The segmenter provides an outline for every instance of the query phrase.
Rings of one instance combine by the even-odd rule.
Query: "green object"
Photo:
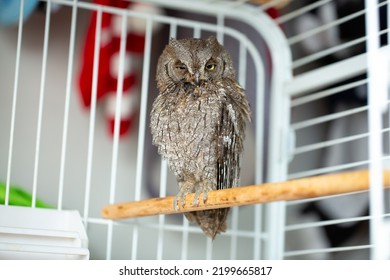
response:
[[[24,206],[31,207],[32,205],[32,195],[21,188],[19,187],[14,186],[10,186],[9,195],[9,205],[20,206]],[[0,182],[0,204],[5,204],[6,185],[4,183]],[[36,205],[34,205],[38,208],[53,208],[52,206],[38,199],[36,199]]]

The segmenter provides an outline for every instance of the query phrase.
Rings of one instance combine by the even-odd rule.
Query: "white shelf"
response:
[[[30,208],[26,207],[4,206],[0,206],[0,244],[0,259],[89,259],[88,239],[78,211]]]

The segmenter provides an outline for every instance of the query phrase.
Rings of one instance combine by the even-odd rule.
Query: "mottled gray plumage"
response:
[[[214,36],[207,39],[171,39],[159,59],[157,67],[157,85],[160,93],[154,102],[151,113],[151,130],[153,138],[153,142],[158,148],[159,153],[167,160],[170,168],[176,176],[180,189],[175,201],[175,209],[180,201],[183,205],[185,195],[191,192],[195,192],[194,204],[198,203],[200,193],[206,201],[207,191],[234,187],[238,186],[240,171],[240,155],[243,149],[243,143],[246,122],[250,120],[250,109],[244,91],[236,81],[232,61],[230,55],[217,41]],[[190,222],[197,222],[207,236],[214,238],[216,234],[226,229],[226,220],[229,208],[191,212],[184,214]]]

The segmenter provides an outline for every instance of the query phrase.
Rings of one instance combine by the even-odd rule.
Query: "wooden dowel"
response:
[[[204,205],[202,195],[200,197],[200,202],[198,206],[193,205],[194,194],[188,194],[185,198],[185,204],[184,209],[179,202],[179,211],[175,211],[173,207],[174,196],[162,198],[156,198],[139,201],[109,205],[102,209],[102,217],[109,219],[116,219],[131,218],[165,214],[171,214],[227,207],[240,206],[279,201],[286,201],[317,197],[368,190],[369,186],[369,172],[366,170],[343,173],[317,176],[277,183],[268,183],[264,184],[240,187],[209,192],[207,200]],[[384,171],[384,186],[390,186],[390,171]]]
[[[288,5],[291,1],[292,0],[281,0],[277,2],[273,5],[273,6],[277,8],[282,8]],[[272,0],[250,0],[250,2],[258,4],[265,4],[271,1]]]

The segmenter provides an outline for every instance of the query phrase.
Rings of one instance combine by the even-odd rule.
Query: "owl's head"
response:
[[[235,75],[231,58],[227,51],[219,43],[213,35],[207,39],[184,39],[178,40],[174,39],[170,39],[169,43],[165,48],[159,59],[157,69],[157,83],[161,93],[171,84],[189,86],[200,86],[209,81],[214,81],[223,78],[229,78],[234,79]]]

